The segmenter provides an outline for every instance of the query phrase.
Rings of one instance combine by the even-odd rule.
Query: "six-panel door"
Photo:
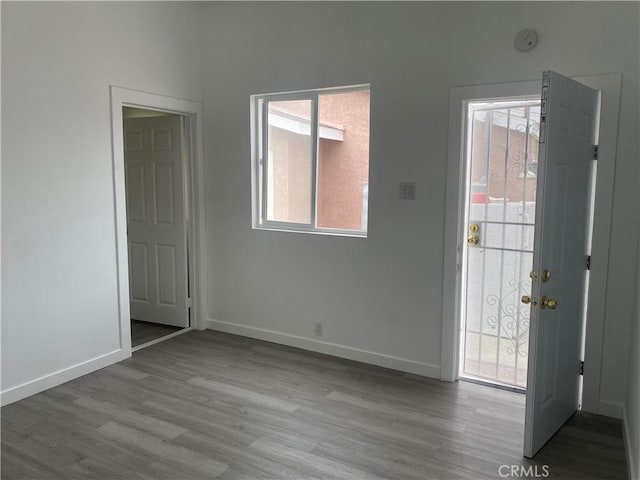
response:
[[[589,218],[595,142],[597,134],[599,96],[598,91],[551,71],[544,73],[541,103],[540,138],[535,231],[533,254],[534,280],[531,293],[530,354],[528,370],[524,448],[524,455],[531,458],[578,408],[582,335],[585,309],[586,261],[590,223]]]
[[[182,119],[178,114],[160,117],[124,119],[125,171],[126,185],[131,319],[183,327],[187,327],[189,323],[187,307],[187,283],[186,222],[184,205]]]

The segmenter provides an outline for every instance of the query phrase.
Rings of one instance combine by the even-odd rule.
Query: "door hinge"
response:
[[[584,361],[581,361],[579,365],[579,375],[584,375]]]
[[[189,308],[193,307],[192,298],[188,297],[186,300],[186,306]]]
[[[586,265],[585,263],[586,270],[590,270],[591,264],[591,255],[587,255],[586,258]]]
[[[598,158],[599,147],[600,146],[596,145],[594,147],[594,160],[597,160]]]

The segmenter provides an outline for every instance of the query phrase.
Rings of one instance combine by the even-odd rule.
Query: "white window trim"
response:
[[[297,233],[304,233],[367,238],[367,230],[356,230],[336,229],[316,226],[317,218],[317,167],[319,138],[325,138],[337,141],[343,141],[345,131],[330,125],[319,124],[318,113],[318,99],[319,95],[330,93],[342,93],[366,90],[370,90],[370,84],[362,84],[350,86],[268,94],[254,95],[250,96],[251,146],[252,200],[252,229]],[[312,105],[311,112],[311,118],[306,131],[311,134],[311,148],[312,166],[310,222],[305,224],[272,220],[268,220],[266,215],[268,195],[267,180],[264,163],[267,161],[263,153],[267,151],[268,108],[264,104],[273,101],[291,101],[293,100],[310,100]],[[305,131],[305,123],[294,119],[287,119],[291,123],[290,127],[296,131]]]

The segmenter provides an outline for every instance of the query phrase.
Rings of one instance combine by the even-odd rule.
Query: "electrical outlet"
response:
[[[317,336],[323,336],[323,324],[319,322],[317,323],[315,323],[314,328],[316,337]]]
[[[416,182],[401,182],[399,185],[399,198],[409,200],[415,200],[416,196]]]

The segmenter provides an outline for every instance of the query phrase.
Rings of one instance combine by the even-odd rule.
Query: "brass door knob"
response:
[[[467,239],[468,244],[473,245],[477,245],[479,242],[479,236],[477,235],[469,235]]]
[[[524,304],[530,304],[531,302],[531,297],[528,295],[523,295],[521,298],[521,302]]]
[[[547,308],[552,309],[556,309],[558,305],[557,301],[554,299],[548,298],[544,295],[541,299],[541,309]]]

